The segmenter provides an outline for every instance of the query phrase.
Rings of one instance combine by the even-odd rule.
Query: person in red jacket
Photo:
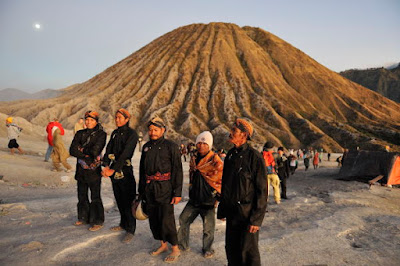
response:
[[[64,130],[63,126],[59,122],[57,118],[54,118],[53,121],[49,122],[46,128],[48,145],[49,145],[45,156],[45,162],[48,162],[51,154],[53,150],[53,135],[54,131],[58,128],[60,131],[60,135],[64,135]]]
[[[319,154],[317,150],[316,149],[313,159],[313,163],[314,169],[317,169],[319,165]]]
[[[280,204],[281,200],[280,189],[280,180],[277,173],[278,166],[277,163],[278,153],[274,152],[273,150],[274,144],[268,141],[264,144],[262,155],[264,159],[265,163],[265,167],[267,175],[267,186],[269,190],[270,185],[272,185],[274,193],[274,197],[276,204]],[[268,195],[267,197],[267,202],[268,200]]]

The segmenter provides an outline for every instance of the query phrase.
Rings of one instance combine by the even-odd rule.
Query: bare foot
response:
[[[165,258],[164,262],[169,263],[173,263],[177,261],[180,256],[180,250],[172,250],[172,252]]]
[[[168,251],[168,246],[164,247],[165,246],[160,246],[160,247],[150,252],[150,255],[153,256],[157,256],[167,251]]]

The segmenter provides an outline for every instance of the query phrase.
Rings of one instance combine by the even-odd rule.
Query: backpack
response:
[[[276,168],[277,167],[276,160],[276,153],[275,153],[271,151],[263,151],[263,157],[265,162],[267,173],[268,174],[275,174],[277,173]]]

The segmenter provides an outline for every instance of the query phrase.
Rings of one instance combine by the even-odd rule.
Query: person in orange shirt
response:
[[[319,164],[319,154],[317,150],[316,149],[313,159],[313,163],[314,169],[317,169]]]

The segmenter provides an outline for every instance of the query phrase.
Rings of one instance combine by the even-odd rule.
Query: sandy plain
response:
[[[102,188],[102,196],[106,212],[104,228],[96,232],[89,232],[86,227],[75,227],[77,197],[74,173],[51,173],[51,163],[44,162],[43,158],[47,145],[44,140],[20,139],[20,144],[28,154],[11,156],[6,148],[7,140],[1,136],[0,141],[0,240],[0,265],[163,265],[164,256],[152,257],[147,253],[159,244],[152,237],[147,221],[138,221],[134,240],[129,244],[120,243],[124,233],[110,232],[109,227],[119,224],[119,213],[115,204],[110,179],[103,179]],[[370,190],[367,184],[356,182],[348,182],[337,180],[339,169],[334,161],[339,154],[334,154],[329,163],[325,156],[320,169],[305,171],[301,162],[295,174],[288,179],[288,200],[283,200],[280,205],[276,205],[270,192],[268,209],[261,229],[259,246],[263,265],[400,265],[400,189],[374,186]],[[183,253],[176,265],[227,265],[224,247],[225,222],[217,220],[214,247],[216,254],[212,259],[206,259],[201,256],[202,240],[202,221],[198,217],[191,226],[191,251]],[[184,200],[176,206],[175,213],[176,222],[187,201],[188,189],[188,163],[183,162],[185,177],[185,184],[183,190]],[[133,159],[134,171],[137,179],[140,153],[137,149]],[[69,146],[71,134],[67,133],[65,143]],[[67,159],[75,169],[75,158]]]

